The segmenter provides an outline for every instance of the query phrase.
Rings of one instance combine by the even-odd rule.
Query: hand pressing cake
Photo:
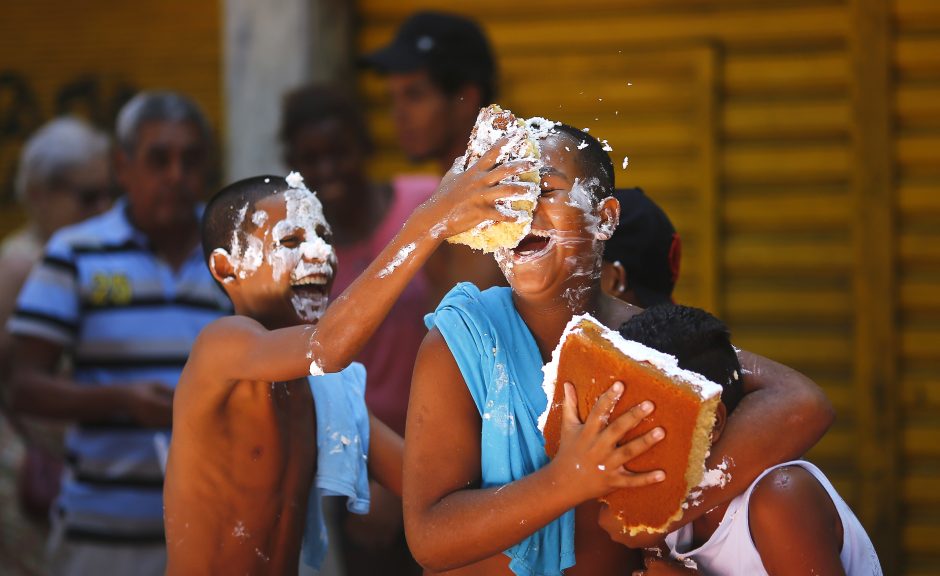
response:
[[[622,444],[659,426],[667,432],[665,438],[645,453],[629,462],[628,467],[633,473],[664,469],[666,477],[663,482],[641,487],[618,490],[598,500],[609,505],[623,523],[623,533],[664,533],[671,522],[681,519],[689,492],[701,483],[705,469],[704,464],[710,445],[710,436],[722,388],[698,374],[679,368],[675,358],[633,341],[626,340],[588,315],[574,317],[569,323],[544,372],[543,386],[550,403],[538,422],[545,438],[546,453],[553,458],[558,449],[564,398],[564,382],[571,382],[576,390],[579,417],[584,421],[600,396],[616,381],[624,383],[624,392],[611,414],[611,421],[646,399],[656,404],[654,412],[623,437]]]
[[[502,247],[513,248],[528,234],[539,193],[538,187],[540,179],[537,165],[533,169],[508,179],[509,182],[518,182],[526,185],[526,191],[500,200],[496,207],[503,213],[516,219],[503,222],[485,221],[467,231],[448,238],[448,242],[464,245],[490,253]],[[498,164],[523,159],[539,160],[539,150],[537,139],[527,123],[513,115],[511,111],[502,109],[496,104],[481,109],[471,134],[467,150],[457,163],[464,170],[474,165],[500,138],[508,136],[510,141],[505,145],[498,158]],[[543,129],[545,121],[540,119],[538,129]]]

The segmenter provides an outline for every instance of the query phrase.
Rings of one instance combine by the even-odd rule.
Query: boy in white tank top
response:
[[[865,576],[882,576],[882,571],[874,547],[861,524],[821,471],[808,461],[792,461],[769,469],[757,478],[743,494],[669,533],[661,546],[648,551],[645,570],[633,574],[662,575],[675,574],[744,575],[748,576],[797,574]],[[727,417],[735,408],[742,395],[739,363],[726,325],[703,310],[677,305],[664,305],[651,308],[632,318],[620,328],[621,335],[676,357],[680,367],[699,373],[724,386],[712,436],[713,443],[721,434]],[[605,509],[600,515],[600,523],[614,540],[633,547],[643,546],[650,536],[635,538],[620,533],[621,522]]]

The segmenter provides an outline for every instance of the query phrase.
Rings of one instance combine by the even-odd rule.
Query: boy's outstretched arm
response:
[[[532,169],[532,161],[525,160],[496,165],[500,149],[508,140],[504,138],[498,142],[470,168],[461,172],[453,170],[446,175],[436,193],[411,215],[401,230],[372,263],[327,309],[316,325],[298,326],[269,331],[256,321],[243,317],[228,317],[212,323],[201,333],[194,346],[194,356],[211,357],[222,378],[273,381],[291,380],[309,374],[337,372],[345,368],[375,331],[409,282],[427,259],[446,238],[467,230],[485,220],[502,221],[511,218],[496,210],[496,200],[521,193],[522,184],[505,182],[509,177]]]
[[[752,493],[749,505],[749,524],[751,534],[765,568],[771,576],[786,576],[800,574],[815,574],[821,576],[844,576],[845,572],[840,557],[843,540],[843,527],[836,508],[827,492],[811,473],[802,467],[793,466],[776,469],[763,478]]]
[[[689,506],[681,520],[670,525],[669,532],[698,518],[716,506],[727,502],[745,491],[756,478],[768,468],[787,461],[799,458],[821,438],[833,420],[834,414],[831,405],[820,388],[810,379],[789,367],[752,353],[740,351],[739,358],[743,372],[744,395],[727,422],[719,440],[712,447],[705,467],[713,470],[727,460],[728,482],[723,486],[706,487],[697,499],[702,502],[696,506]],[[658,538],[654,535],[642,534],[633,537],[618,533],[620,524],[609,510],[601,512],[600,523],[610,534],[613,539],[632,547],[644,547]]]
[[[622,487],[645,485],[662,479],[660,471],[637,474],[629,473],[621,466],[659,441],[654,431],[618,448],[617,441],[652,410],[635,407],[606,427],[607,418],[623,390],[612,388],[600,399],[583,426],[578,419],[575,396],[566,385],[565,415],[559,452],[551,463],[533,474],[500,487],[480,488],[481,477],[480,440],[481,420],[458,367],[441,333],[434,328],[425,339],[417,357],[408,412],[405,449],[404,512],[406,533],[414,558],[427,569],[438,571],[464,566],[491,557],[514,545],[576,505]]]

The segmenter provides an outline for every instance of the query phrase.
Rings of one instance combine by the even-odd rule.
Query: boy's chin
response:
[[[291,303],[298,318],[302,323],[309,324],[316,324],[320,319],[325,311],[329,299],[328,286],[320,285],[299,286],[291,289]]]

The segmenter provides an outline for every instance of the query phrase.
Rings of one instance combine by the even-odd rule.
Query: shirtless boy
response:
[[[419,207],[377,259],[324,313],[336,262],[319,201],[296,178],[258,177],[239,182],[220,191],[207,206],[203,226],[203,247],[209,268],[233,302],[236,315],[210,323],[197,338],[174,397],[173,439],[165,485],[165,518],[169,574],[296,574],[308,499],[316,467],[315,410],[307,375],[338,372],[346,367],[383,318],[416,271],[446,237],[468,229],[486,219],[506,219],[495,208],[495,199],[518,193],[517,184],[501,183],[504,178],[532,168],[526,161],[495,166],[500,145],[496,145],[480,167],[447,177],[433,197]],[[400,438],[380,425],[371,434],[369,469],[380,482],[400,494]]]
[[[511,288],[492,288],[483,292],[461,283],[446,296],[430,320],[431,329],[420,350],[414,373],[407,423],[403,486],[406,532],[414,556],[429,571],[466,575],[536,574],[601,576],[626,573],[640,562],[637,554],[613,542],[598,525],[599,504],[594,499],[616,488],[655,480],[647,476],[631,476],[621,465],[641,451],[610,453],[595,438],[590,418],[571,447],[591,444],[604,448],[547,460],[536,420],[546,407],[540,367],[548,360],[572,314],[589,313],[614,330],[640,310],[602,292],[600,284],[601,253],[618,219],[619,205],[611,195],[614,187],[612,162],[596,139],[570,126],[559,125],[541,141],[541,194],[533,216],[532,231],[516,248],[497,255]],[[831,408],[820,390],[803,375],[771,361],[742,352],[745,395],[707,463],[712,469],[727,456],[736,463],[732,480],[723,490],[704,490],[702,510],[689,511],[692,517],[742,492],[765,468],[797,457],[819,439],[832,419]],[[646,445],[656,440],[644,435]]]
[[[814,574],[821,576],[880,576],[882,572],[874,547],[858,520],[819,469],[808,462],[799,460],[769,468],[740,496],[709,511],[692,522],[688,522],[666,536],[665,543],[647,556],[647,576],[671,574],[688,575],[742,576]],[[720,438],[727,418],[735,409],[741,397],[740,367],[727,328],[720,320],[700,309],[668,304],[651,308],[632,318],[619,329],[622,336],[676,357],[680,367],[702,374],[723,387],[712,436],[714,442]],[[635,544],[629,536],[621,533],[619,521],[605,508],[599,521],[613,539],[629,546]]]

